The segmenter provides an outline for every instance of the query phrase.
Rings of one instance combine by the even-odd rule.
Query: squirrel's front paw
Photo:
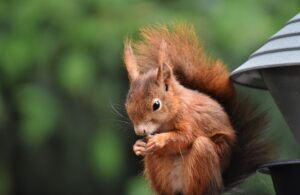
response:
[[[148,139],[146,147],[146,154],[150,154],[158,150],[159,149],[163,148],[165,145],[166,144],[164,136],[161,134],[158,134],[148,137]]]
[[[136,155],[139,156],[145,156],[146,150],[146,145],[145,141],[142,140],[142,139],[138,139],[140,140],[137,140],[133,146],[133,150]]]

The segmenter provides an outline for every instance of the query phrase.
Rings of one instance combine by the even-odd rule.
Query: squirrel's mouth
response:
[[[149,134],[147,134],[144,136],[144,140],[147,140],[148,137],[151,137],[157,134],[159,134],[159,132],[153,132]]]
[[[157,134],[160,134],[158,132],[155,132],[151,133],[147,135],[146,134],[143,138],[144,142],[147,142],[148,138],[149,138]]]
[[[145,137],[149,136],[153,136],[159,133],[157,132],[153,132],[149,134],[144,135],[146,136]]]

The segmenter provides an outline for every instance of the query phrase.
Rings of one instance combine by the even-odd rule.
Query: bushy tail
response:
[[[175,24],[169,28],[165,26],[157,26],[145,28],[141,31],[142,40],[133,45],[136,54],[139,66],[141,72],[145,72],[150,69],[158,66],[159,50],[163,40],[167,45],[166,54],[177,78],[181,84],[188,88],[196,90],[207,94],[216,100],[222,105],[229,116],[237,136],[237,141],[233,147],[231,158],[231,162],[229,166],[223,173],[223,179],[225,187],[228,188],[238,184],[251,174],[255,172],[258,166],[270,160],[270,150],[268,144],[262,139],[266,123],[266,119],[265,114],[259,113],[254,105],[248,101],[239,98],[234,89],[225,65],[220,61],[215,61],[207,57],[192,25],[182,23],[180,24]]]
[[[256,171],[259,166],[265,163],[270,161],[272,158],[272,148],[269,142],[267,142],[264,138],[267,122],[267,117],[266,113],[262,112],[249,100],[245,98],[235,99],[234,105],[227,109],[233,126],[236,132],[237,138],[235,145],[232,150],[231,161],[228,167],[223,174],[223,179],[224,185],[227,190],[241,183],[245,179]]]

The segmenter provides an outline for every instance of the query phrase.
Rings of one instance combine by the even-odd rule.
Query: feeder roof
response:
[[[231,73],[231,79],[235,82],[244,85],[257,88],[267,89],[264,82],[262,78],[259,70],[267,68],[282,67],[300,65],[300,13],[287,22],[285,26],[278,32],[274,35],[260,48],[252,54],[246,62],[236,69]]]

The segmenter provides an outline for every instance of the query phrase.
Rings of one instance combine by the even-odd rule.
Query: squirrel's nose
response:
[[[142,136],[146,135],[146,130],[144,129],[140,131],[135,131],[135,132],[138,136]]]
[[[146,134],[146,130],[147,129],[143,128],[136,127],[134,128],[136,135],[141,136],[147,135]]]

